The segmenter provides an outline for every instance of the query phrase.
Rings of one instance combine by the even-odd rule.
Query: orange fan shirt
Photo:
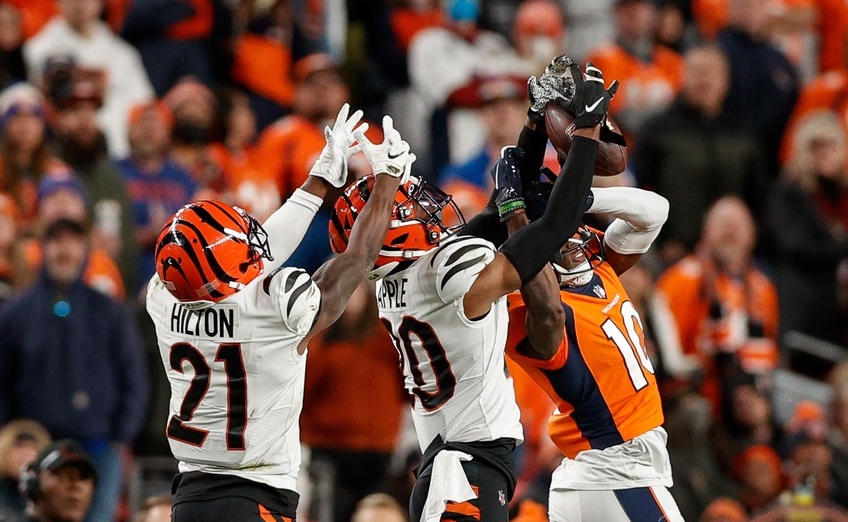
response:
[[[612,45],[597,50],[587,59],[604,72],[605,81],[618,80],[621,85],[610,105],[610,114],[615,116],[628,107],[637,107],[645,109],[660,108],[669,103],[682,87],[683,59],[678,53],[660,45],[654,46],[650,64],[644,62],[628,52],[619,45]]]
[[[257,34],[245,33],[234,42],[233,59],[231,74],[234,80],[250,91],[263,96],[284,107],[291,107],[294,98],[295,88],[292,76],[292,53],[291,48],[278,40]]]
[[[698,356],[705,371],[705,380],[701,391],[713,403],[714,411],[719,412],[721,392],[713,357],[716,352],[734,352],[738,357],[742,369],[751,374],[765,373],[777,367],[779,355],[777,344],[779,310],[777,291],[772,282],[760,270],[752,269],[742,278],[733,278],[723,273],[712,275],[709,266],[694,256],[689,256],[668,269],[658,280],[655,287],[658,295],[663,297],[674,320],[683,354]],[[740,319],[762,325],[762,337],[750,337],[747,328],[739,328]],[[722,319],[714,319],[709,316],[714,301],[722,307]]]
[[[525,328],[526,306],[519,292],[508,297],[510,320],[506,354],[521,365],[553,400],[557,408],[549,419],[548,430],[552,440],[567,457],[572,458],[584,450],[606,448],[628,441],[661,425],[664,420],[658,389],[651,364],[646,355],[642,323],[622,284],[609,264],[604,262],[596,268],[592,282],[581,287],[563,289],[560,293],[561,302],[566,315],[563,340],[556,354],[550,360],[536,360],[520,354],[522,344],[528,342]]]

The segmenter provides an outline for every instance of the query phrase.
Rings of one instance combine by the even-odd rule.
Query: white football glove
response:
[[[355,139],[353,132],[363,115],[362,111],[358,110],[349,116],[350,106],[346,102],[339,112],[332,129],[328,126],[325,127],[324,132],[326,143],[318,158],[310,170],[309,175],[322,178],[334,187],[340,188],[345,185],[347,178],[347,168],[349,157],[358,150],[351,147]],[[359,128],[367,130],[368,124],[362,124]]]
[[[410,145],[404,141],[398,131],[394,129],[392,117],[385,115],[382,121],[384,138],[382,144],[375,144],[369,141],[361,126],[354,131],[354,136],[358,144],[356,148],[361,149],[372,168],[373,174],[384,174],[400,178],[399,184],[406,184],[411,174],[411,167],[416,158],[415,154],[410,152]]]

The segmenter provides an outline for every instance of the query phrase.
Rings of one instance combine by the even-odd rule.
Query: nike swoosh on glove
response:
[[[590,128],[602,123],[607,115],[610,103],[619,86],[618,81],[613,81],[609,88],[605,88],[603,75],[602,71],[591,63],[587,63],[585,67],[585,74],[581,73],[576,63],[570,65],[575,84],[575,93],[571,100],[565,106],[567,112],[574,117],[574,128]]]

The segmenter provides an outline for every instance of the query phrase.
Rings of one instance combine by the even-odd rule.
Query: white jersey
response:
[[[171,387],[170,415],[167,430],[170,446],[182,472],[195,471],[232,475],[294,491],[300,464],[299,417],[302,407],[305,372],[305,355],[297,354],[297,346],[312,327],[320,307],[320,291],[307,273],[301,269],[283,268],[257,278],[237,293],[210,307],[198,309],[178,302],[155,274],[148,285],[147,310],[155,324],[160,353]]]
[[[423,452],[439,434],[444,441],[457,442],[491,441],[500,438],[511,438],[520,443],[523,437],[512,381],[506,372],[504,354],[507,334],[508,318],[506,297],[499,298],[484,317],[472,321],[464,315],[462,300],[483,268],[495,258],[495,248],[483,239],[467,236],[450,240],[421,257],[406,269],[377,281],[377,294],[379,313],[401,355],[406,389],[414,396],[413,419],[420,447]]]

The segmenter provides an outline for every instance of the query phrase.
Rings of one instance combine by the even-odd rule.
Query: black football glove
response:
[[[619,85],[618,81],[613,81],[608,90],[604,86],[603,73],[591,63],[587,63],[585,67],[585,75],[581,73],[576,63],[569,66],[575,85],[575,94],[565,106],[566,111],[574,117],[574,128],[589,128],[601,124],[604,120],[609,109],[610,102],[617,90]]]
[[[495,184],[495,202],[497,206],[500,220],[504,221],[514,214],[524,212],[526,207],[523,198],[520,171],[518,164],[525,154],[521,148],[511,146],[502,148],[500,156],[490,172]]]

